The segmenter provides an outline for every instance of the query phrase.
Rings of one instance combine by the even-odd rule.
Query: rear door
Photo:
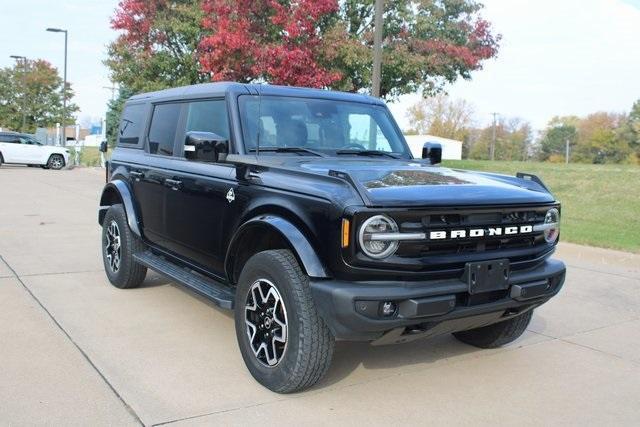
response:
[[[143,235],[151,242],[162,248],[170,249],[165,223],[166,213],[166,193],[170,190],[168,181],[172,176],[170,169],[173,156],[176,137],[176,133],[181,115],[182,103],[162,103],[153,105],[150,124],[145,135],[145,146],[146,154],[144,162],[131,170],[133,192],[138,203],[142,220]]]
[[[21,147],[20,140],[18,135],[12,134],[0,134],[0,154],[1,152],[5,163],[18,163],[21,156]]]
[[[182,257],[197,264],[216,276],[224,277],[224,229],[230,209],[234,206],[232,197],[227,195],[234,194],[237,183],[234,165],[186,159],[184,155],[185,132],[192,131],[213,132],[230,140],[230,129],[225,98],[218,99],[196,100],[185,103],[181,125],[177,135],[176,153],[172,165],[171,178],[176,185],[168,185],[165,223],[167,236],[170,240],[171,249]]]

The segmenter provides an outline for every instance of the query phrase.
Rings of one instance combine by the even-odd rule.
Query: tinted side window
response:
[[[0,142],[7,143],[20,143],[20,142],[19,138],[14,135],[8,134],[0,134]]]
[[[118,135],[118,144],[136,145],[138,144],[142,126],[143,126],[145,104],[138,104],[136,105],[128,105],[124,108],[121,119]]]
[[[221,136],[228,140],[230,135],[226,104],[224,100],[205,101],[193,102],[189,104],[188,109],[186,128],[186,132],[193,131],[212,132]]]
[[[166,155],[168,156],[173,155],[174,144],[179,117],[182,104],[161,104],[154,107],[148,138],[149,144],[149,152],[152,154]]]

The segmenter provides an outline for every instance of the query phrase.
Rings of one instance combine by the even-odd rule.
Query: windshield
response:
[[[256,151],[258,133],[260,137],[260,150],[305,153],[311,150],[330,155],[356,155],[360,154],[369,155],[388,153],[392,157],[412,158],[409,151],[385,108],[368,104],[319,99],[267,96],[241,96],[239,100],[240,112],[246,152]],[[306,149],[297,151],[289,150],[294,147]]]

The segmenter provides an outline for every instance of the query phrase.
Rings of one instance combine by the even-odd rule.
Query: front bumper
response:
[[[333,280],[311,280],[311,287],[315,302],[324,320],[338,339],[360,341],[375,341],[380,344],[409,341],[418,338],[480,327],[514,316],[543,304],[560,291],[563,285],[566,271],[565,265],[561,261],[549,259],[531,269],[511,272],[508,281],[508,290],[471,296],[468,291],[468,284],[460,279],[434,280],[415,282],[353,282]],[[377,309],[382,301],[393,301],[398,308],[393,317],[382,317]]]

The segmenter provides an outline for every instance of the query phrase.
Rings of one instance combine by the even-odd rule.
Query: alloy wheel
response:
[[[50,166],[54,169],[61,169],[63,166],[63,161],[60,157],[56,156],[54,156],[51,160],[51,164]]]
[[[119,228],[115,220],[112,220],[106,231],[106,236],[105,253],[111,269],[113,273],[117,273],[120,267],[121,257],[121,240]]]
[[[267,367],[275,367],[282,359],[286,350],[288,329],[287,324],[287,314],[283,299],[275,285],[267,279],[259,279],[252,284],[247,294],[245,308],[245,318],[246,330],[253,353],[260,363]]]

